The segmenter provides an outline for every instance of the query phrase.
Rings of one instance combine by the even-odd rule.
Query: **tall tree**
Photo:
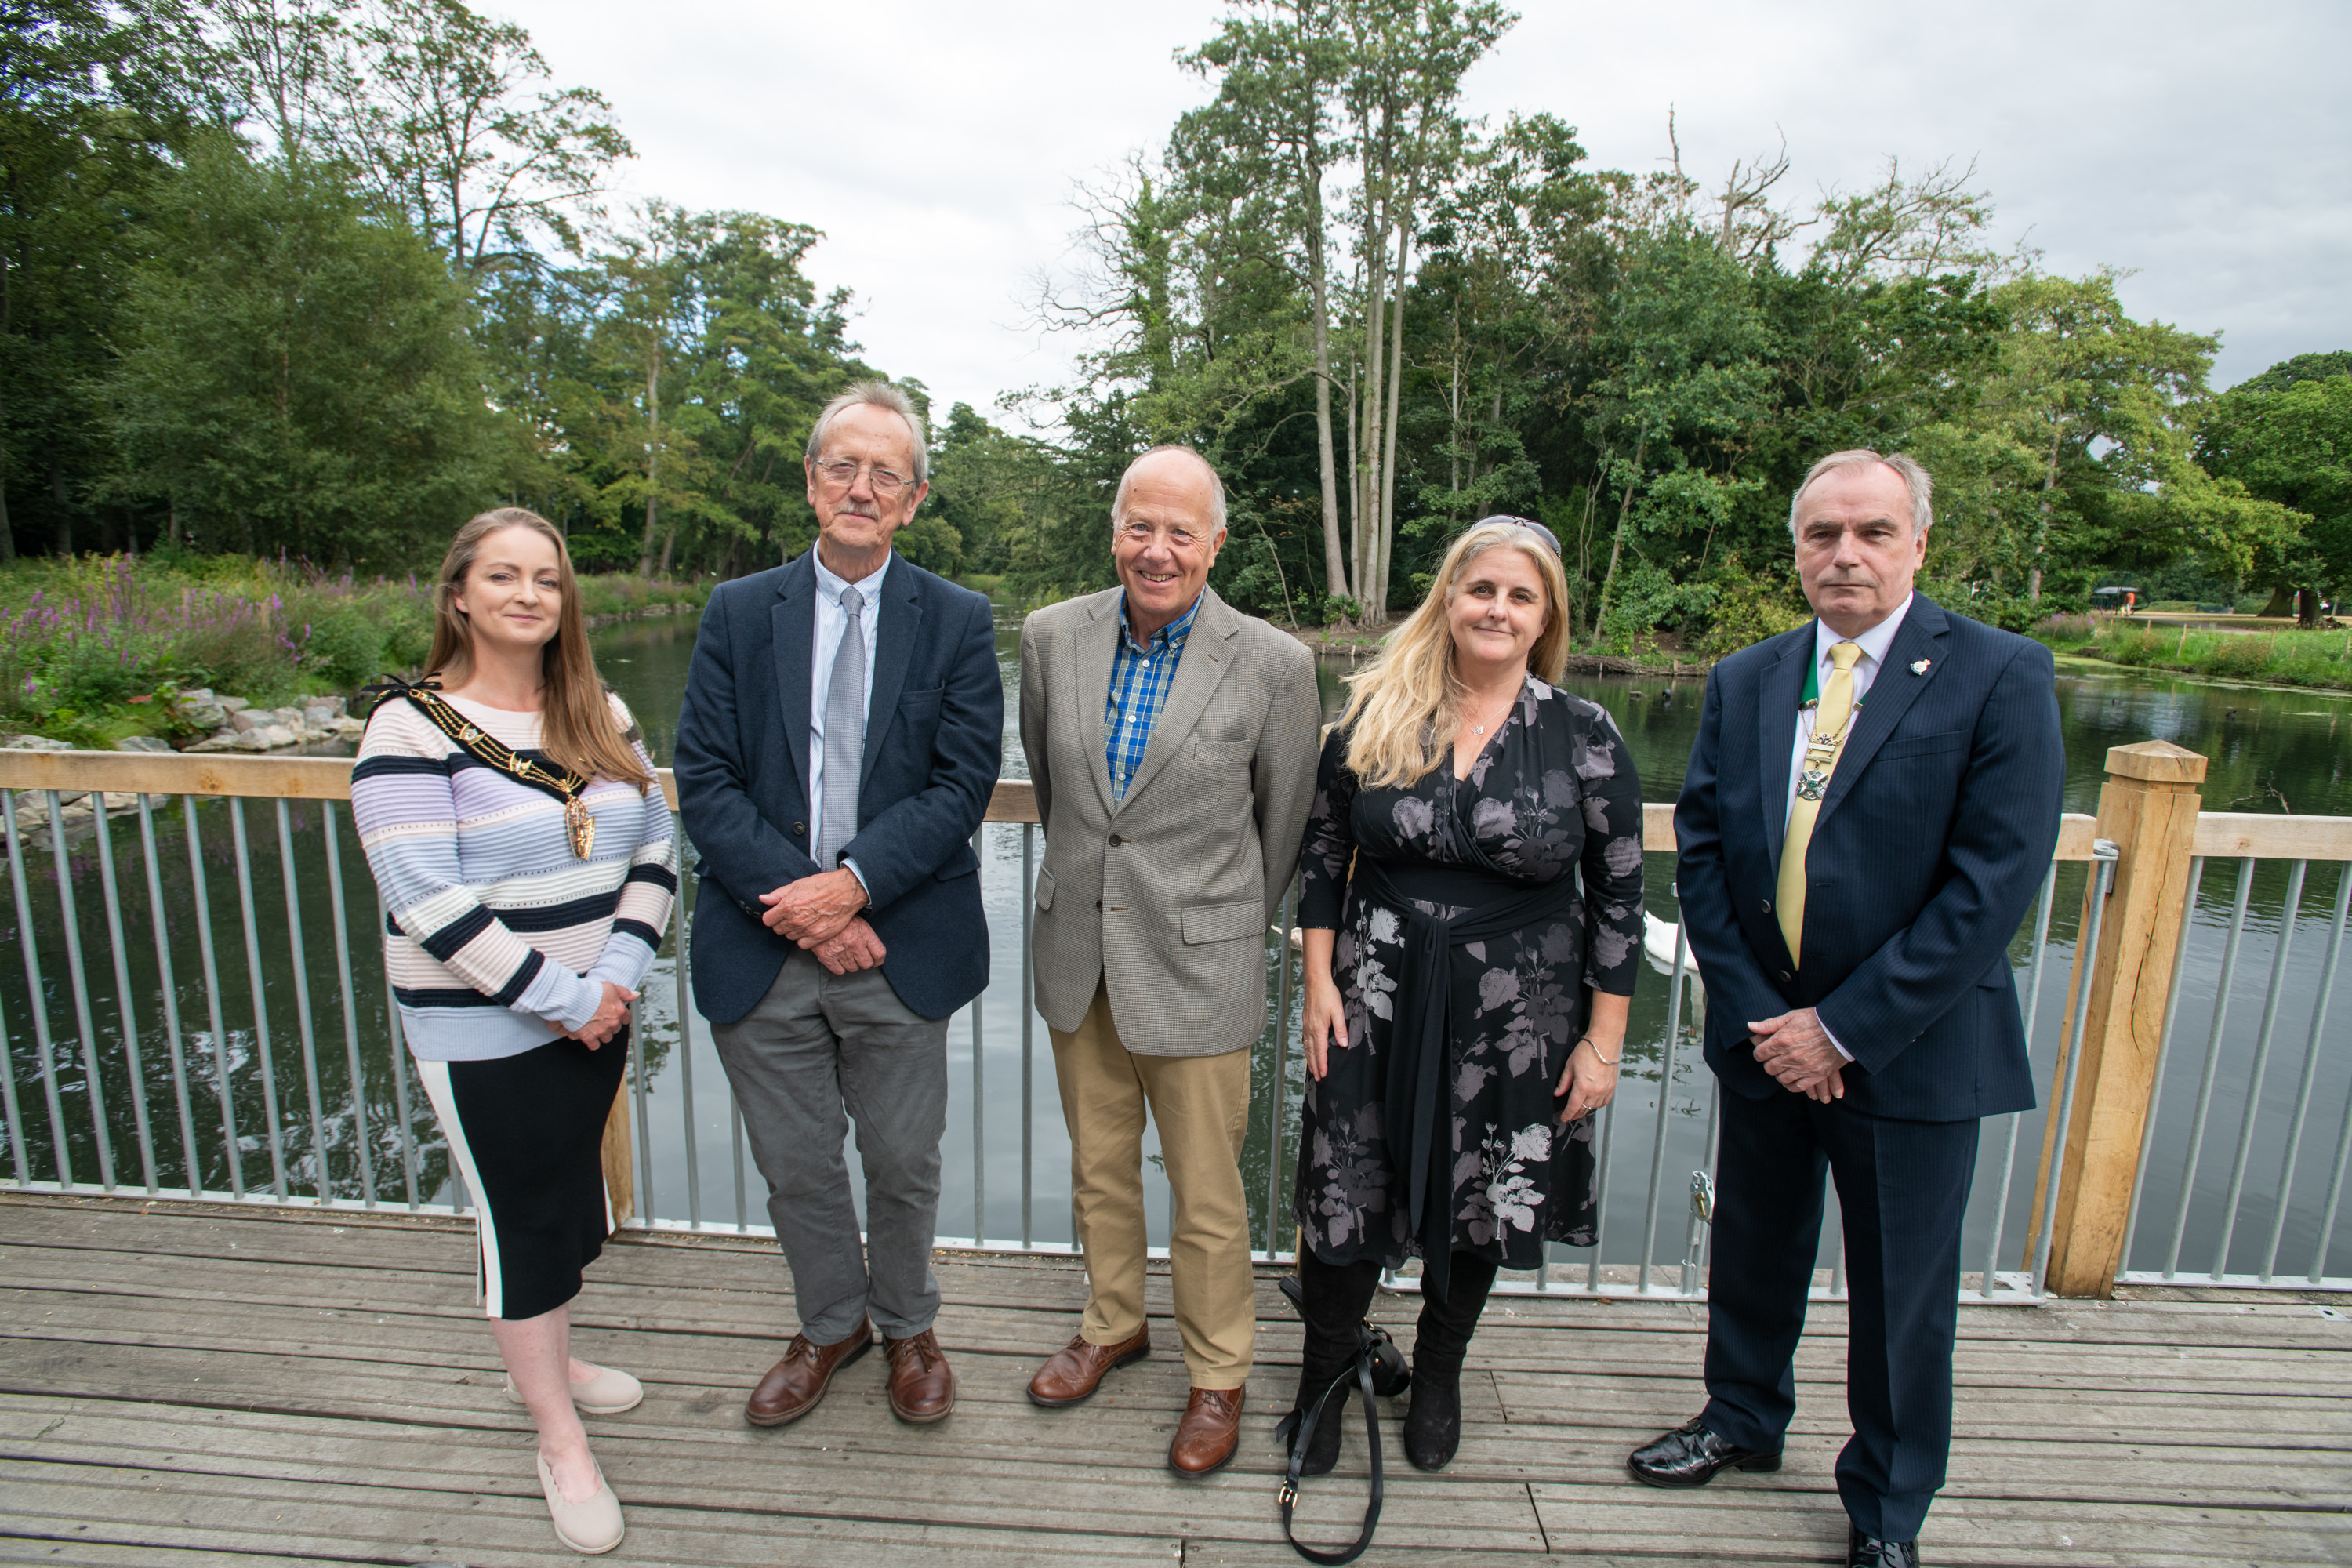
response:
[[[428,554],[454,524],[495,493],[497,438],[463,292],[434,249],[402,225],[372,220],[357,198],[315,164],[256,163],[225,135],[195,142],[184,175],[160,192],[148,258],[131,277],[118,331],[122,358],[110,379],[110,431],[121,454],[121,488],[169,499],[203,545],[390,570]]]
[[[2241,484],[2252,496],[2287,507],[2309,520],[2292,539],[2281,539],[2261,552],[2255,564],[2261,581],[2273,591],[2266,614],[2284,614],[2291,605],[2306,626],[2315,622],[2322,591],[2332,590],[2340,605],[2343,589],[2352,584],[2352,353],[2301,355],[2217,396],[2200,420],[2196,448],[2202,466],[2218,479]]]
[[[491,261],[520,257],[541,234],[576,251],[581,217],[592,216],[612,164],[633,154],[629,142],[610,121],[610,103],[592,88],[548,86],[551,70],[520,26],[488,20],[458,0],[372,0],[347,31],[353,47],[343,55],[348,105],[335,131],[339,147],[381,199],[396,208],[463,273],[474,273]]]

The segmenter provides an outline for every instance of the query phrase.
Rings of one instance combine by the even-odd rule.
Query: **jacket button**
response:
[[[1095,907],[1098,913],[1103,910],[1102,900],[1097,900],[1095,902]]]
[[[1778,972],[1779,979],[1784,984],[1792,982],[1793,977],[1790,972],[1784,970]]]
[[[793,825],[792,832],[796,836],[805,836],[807,830],[805,823],[801,821],[795,821]]]
[[[1115,847],[1122,845],[1125,841],[1120,835],[1115,833],[1108,836],[1108,845]]]
[[[1769,916],[1772,911],[1772,904],[1769,899],[1759,900],[1761,911]]]

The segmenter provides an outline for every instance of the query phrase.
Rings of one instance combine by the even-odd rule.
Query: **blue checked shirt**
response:
[[[1199,606],[1198,597],[1183,615],[1139,644],[1134,637],[1126,617],[1126,600],[1122,594],[1118,620],[1119,631],[1105,717],[1107,761],[1115,799],[1122,801],[1148,747],[1152,728],[1172,682]]]

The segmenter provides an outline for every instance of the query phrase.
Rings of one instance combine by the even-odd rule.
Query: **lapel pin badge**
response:
[[[1916,676],[1924,675],[1932,661],[1925,658],[1912,662],[1909,667],[1911,672]]]

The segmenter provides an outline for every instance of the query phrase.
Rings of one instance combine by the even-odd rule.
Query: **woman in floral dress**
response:
[[[1557,689],[1569,642],[1558,543],[1538,525],[1499,517],[1475,525],[1453,545],[1426,599],[1363,673],[1325,747],[1302,858],[1307,1072],[1296,1203],[1307,1332],[1297,1408],[1307,1409],[1349,1363],[1381,1272],[1417,1255],[1424,1265],[1405,1452],[1423,1470],[1443,1468],[1459,1445],[1462,1359],[1497,1268],[1538,1268],[1547,1240],[1590,1246],[1595,1237],[1593,1112],[1612,1098],[1643,931],[1642,800],[1633,762],[1605,710]],[[1328,1472],[1339,1454],[1344,1399],[1325,1402],[1304,1473]]]

